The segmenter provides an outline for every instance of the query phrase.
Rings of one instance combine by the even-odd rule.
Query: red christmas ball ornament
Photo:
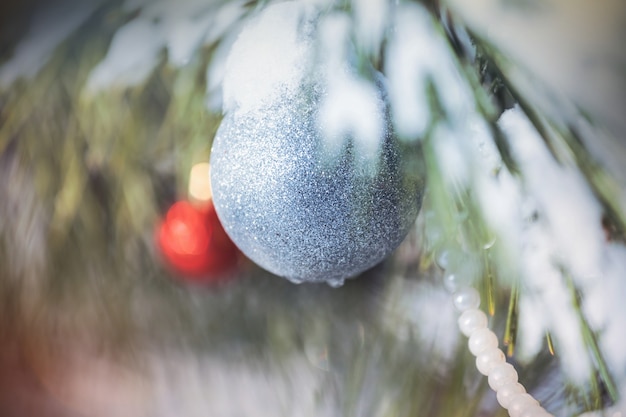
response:
[[[195,204],[185,201],[176,202],[168,211],[164,220],[158,228],[157,237],[158,243],[165,261],[173,269],[180,274],[196,281],[211,281],[223,278],[235,268],[239,256],[239,252],[222,227],[217,216],[212,200],[199,204]]]

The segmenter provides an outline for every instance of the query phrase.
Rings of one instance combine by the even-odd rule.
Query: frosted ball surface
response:
[[[261,113],[226,114],[214,140],[211,156],[211,178],[214,201],[219,218],[230,237],[249,258],[270,272],[297,282],[310,281],[340,285],[345,278],[354,276],[380,262],[395,249],[407,234],[417,215],[421,199],[421,182],[404,174],[403,156],[391,134],[385,139],[376,175],[368,175],[363,165],[350,146],[346,146],[339,158],[329,156],[316,128],[314,100],[284,100],[273,105]]]

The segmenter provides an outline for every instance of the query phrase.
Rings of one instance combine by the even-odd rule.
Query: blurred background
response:
[[[241,30],[275,1],[166,0],[94,0],[28,1],[0,4],[0,416],[52,416],[506,416],[466,347],[446,283],[459,280],[479,288],[492,327],[527,389],[555,416],[626,416],[626,308],[626,246],[625,50],[622,46],[626,9],[620,2],[478,0],[474,1],[304,1],[320,9],[316,41],[327,55],[375,69],[385,76],[392,126],[405,149],[416,157],[415,171],[425,178],[426,190],[419,217],[402,245],[383,263],[336,288],[323,284],[294,284],[257,267],[227,243],[193,255],[200,258],[178,257],[175,246],[203,239],[221,226],[210,210],[209,168],[198,164],[206,163],[223,113],[222,82],[227,72],[227,55]],[[355,103],[349,89],[334,95],[339,110]],[[181,201],[189,211],[177,218],[167,213]],[[353,76],[369,83],[365,69]]]

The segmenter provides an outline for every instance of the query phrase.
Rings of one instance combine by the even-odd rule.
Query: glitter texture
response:
[[[226,115],[215,138],[211,156],[211,178],[215,205],[222,224],[234,242],[250,259],[271,272],[297,282],[326,282],[337,285],[382,261],[402,241],[416,217],[421,199],[421,183],[417,180],[407,180],[396,141],[391,134],[385,136],[376,176],[368,175],[363,167],[366,162],[356,156],[349,142],[339,158],[330,158],[316,127],[316,100],[285,99],[261,112]]]

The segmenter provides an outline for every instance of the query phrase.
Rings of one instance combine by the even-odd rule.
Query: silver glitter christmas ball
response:
[[[270,7],[244,30],[233,46],[227,64],[223,86],[225,116],[215,137],[211,153],[211,183],[215,208],[225,230],[245,255],[268,271],[296,282],[325,282],[336,286],[381,262],[399,245],[416,219],[421,201],[422,183],[415,170],[415,152],[404,152],[389,128],[388,113],[380,85],[370,89],[378,91],[364,115],[337,140],[329,140],[323,121],[337,121],[336,112],[329,113],[323,106],[334,91],[326,80],[328,69],[316,73],[308,70],[316,65],[314,58],[317,12],[298,2],[285,2]],[[355,133],[373,119],[380,120],[381,129],[360,130],[366,136],[372,131],[376,131],[373,142],[377,144],[374,164]]]
[[[345,146],[339,158],[330,154],[319,134],[316,123],[316,103],[303,100],[286,100],[269,106],[266,111],[240,115],[226,114],[214,141],[211,156],[211,181],[215,206],[224,229],[245,255],[268,271],[296,282],[327,282],[333,285],[341,285],[344,279],[358,274],[378,264],[400,244],[417,216],[421,200],[421,181],[407,173],[409,169],[394,137],[390,133],[385,136],[377,173],[371,176],[363,168],[364,161],[357,157],[352,146]]]

